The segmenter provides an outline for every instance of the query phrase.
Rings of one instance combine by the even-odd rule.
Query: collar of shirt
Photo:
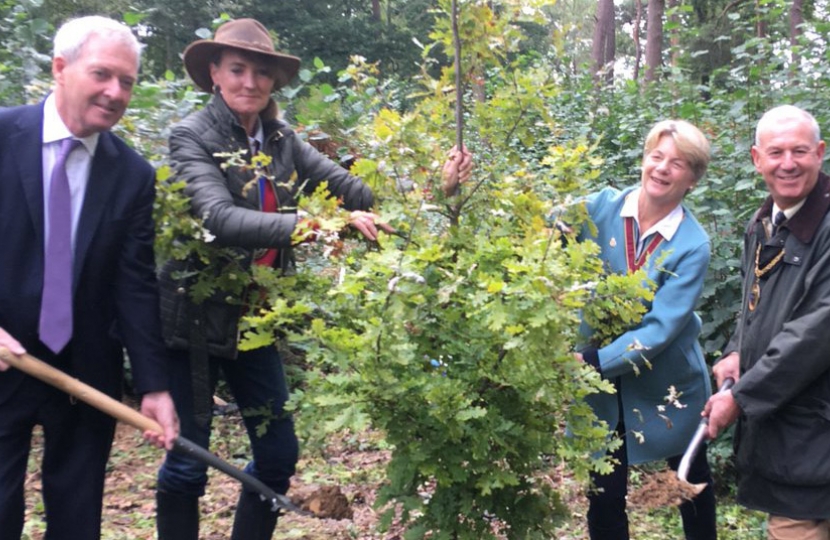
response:
[[[794,216],[802,207],[806,201],[806,198],[804,198],[795,205],[787,209],[783,210],[785,215],[788,220]],[[772,211],[770,215],[770,220],[773,220],[779,211],[782,211],[780,207],[777,206],[777,204],[773,203]]]
[[[820,171],[815,186],[804,201],[803,207],[788,220],[787,225],[791,235],[796,237],[801,242],[805,244],[810,243],[822,224],[826,214],[830,211],[830,176]],[[764,219],[769,223],[773,202],[772,197],[768,196],[752,217],[754,226],[763,225]]]
[[[254,137],[248,136],[249,147],[253,149],[256,148],[263,149],[264,132],[262,124],[261,119],[257,118],[257,125]]]
[[[56,106],[54,94],[50,94],[45,101],[42,140],[42,153],[44,221],[45,236],[48,236],[50,215],[48,202],[51,185],[51,174],[58,157],[60,146],[59,141],[73,136],[59,115]],[[66,168],[70,191],[71,217],[72,230],[71,235],[73,252],[75,247],[76,234],[87,187],[93,157],[99,138],[99,133],[95,133],[79,140],[87,151],[83,152],[75,151],[67,158]]]
[[[45,147],[51,143],[65,139],[73,136],[61,118],[57,111],[54,94],[50,94],[47,98],[44,105],[43,138],[43,143]],[[96,132],[84,138],[78,138],[86,149],[90,156],[94,156],[100,134]]]
[[[670,241],[676,233],[684,217],[684,213],[682,205],[678,204],[668,215],[663,218],[646,231],[641,231],[639,238],[641,243],[648,237],[657,231],[666,241]],[[621,218],[631,217],[635,219],[639,229],[638,202],[641,188],[637,188],[627,195],[620,213]]]

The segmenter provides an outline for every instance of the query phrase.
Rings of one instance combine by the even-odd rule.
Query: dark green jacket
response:
[[[802,208],[769,239],[762,220],[770,215],[772,202],[769,198],[749,223],[745,239],[742,269],[744,276],[743,304],[737,330],[725,352],[739,351],[741,375],[732,392],[742,411],[734,438],[736,457],[740,477],[738,499],[744,506],[795,519],[830,519],[830,213],[830,178],[822,173]],[[756,252],[760,243],[760,268],[784,248],[784,258],[760,280],[761,291],[754,311],[748,308],[755,278]]]

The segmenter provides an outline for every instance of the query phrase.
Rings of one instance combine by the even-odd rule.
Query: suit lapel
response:
[[[100,135],[94,158],[91,167],[86,192],[76,235],[76,243],[74,260],[73,281],[77,285],[80,281],[80,274],[94,235],[101,221],[103,212],[112,201],[111,197],[117,186],[123,164],[119,161],[116,149],[112,142],[112,136],[109,132],[105,132]]]
[[[37,245],[43,248],[44,242],[44,207],[42,157],[43,103],[38,106],[27,107],[18,119],[16,133],[10,136],[9,140],[17,156],[17,163],[19,178],[24,192],[29,215],[32,220],[36,235]]]

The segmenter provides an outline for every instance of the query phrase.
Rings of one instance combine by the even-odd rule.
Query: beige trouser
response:
[[[784,517],[770,515],[768,523],[768,540],[830,540],[830,520],[796,520]]]

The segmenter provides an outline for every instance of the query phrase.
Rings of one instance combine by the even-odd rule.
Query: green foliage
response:
[[[28,0],[21,2],[13,0],[1,0],[0,5],[0,35],[4,44],[0,49],[0,106],[11,106],[38,99],[45,93],[43,78],[50,68],[52,55],[41,51],[49,51],[49,35],[52,30],[47,21],[37,17],[36,12],[43,0]]]
[[[611,274],[597,284],[591,300],[582,310],[583,318],[587,325],[594,330],[591,338],[594,346],[599,348],[607,345],[633,327],[640,321],[647,311],[646,303],[650,302],[654,296],[654,284],[648,280],[646,269],[642,269],[629,275]],[[642,303],[632,303],[627,299],[632,296],[642,299]]]
[[[552,462],[563,462],[584,482],[591,470],[608,470],[606,458],[598,459],[607,445],[607,426],[599,425],[583,398],[588,394],[612,389],[596,372],[575,359],[572,352],[578,340],[579,313],[605,279],[598,275],[597,245],[562,241],[558,231],[547,228],[547,217],[555,203],[561,203],[567,191],[579,187],[578,176],[596,174],[588,145],[552,146],[538,176],[518,166],[508,139],[490,139],[479,156],[480,179],[449,200],[434,188],[442,151],[449,144],[429,126],[449,124],[452,110],[439,81],[424,80],[425,92],[416,110],[403,114],[384,108],[358,126],[364,156],[352,170],[362,175],[382,200],[383,215],[400,233],[363,252],[356,250],[339,262],[338,282],[330,283],[331,291],[317,299],[308,335],[291,337],[306,350],[309,369],[305,387],[293,405],[319,429],[361,428],[369,424],[382,430],[393,451],[381,500],[398,502],[413,539],[429,531],[441,538],[490,538],[501,525],[509,538],[549,538],[560,515],[556,488],[546,473]],[[498,124],[524,129],[525,122],[545,117],[544,101],[527,99],[514,108],[483,107],[470,119],[471,131]],[[611,286],[622,304],[613,309],[638,311],[641,275]],[[501,70],[500,56],[490,56],[490,73],[515,78],[513,69]]]
[[[359,59],[340,74],[341,86],[312,85],[313,71],[302,79],[309,98],[296,98],[290,109],[308,125],[345,126],[359,155],[352,172],[363,177],[382,201],[378,209],[399,232],[375,245],[361,245],[346,237],[339,245],[309,245],[304,256],[308,270],[283,278],[264,270],[248,276],[259,284],[263,306],[245,318],[243,347],[263,346],[279,336],[305,355],[306,379],[291,405],[301,413],[302,430],[362,429],[369,425],[381,430],[393,450],[382,501],[396,501],[413,538],[428,530],[443,538],[488,538],[503,525],[511,538],[550,537],[560,513],[556,487],[546,474],[552,463],[564,462],[576,478],[586,481],[589,471],[608,471],[611,463],[598,457],[608,445],[607,426],[599,425],[582,398],[612,387],[573,357],[581,311],[600,332],[596,339],[609,339],[637,322],[651,293],[643,275],[603,277],[595,244],[566,242],[546,223],[550,210],[596,187],[625,162],[602,163],[609,144],[638,156],[643,130],[652,121],[633,114],[643,98],[631,90],[621,105],[608,98],[606,115],[585,115],[612,133],[597,138],[592,130],[570,131],[562,114],[577,116],[580,109],[557,104],[578,96],[578,85],[566,92],[540,59],[530,61],[475,47],[467,81],[486,73],[485,93],[466,116],[468,144],[476,146],[477,176],[457,197],[446,198],[436,186],[442,156],[452,137],[452,73],[447,69],[435,80],[424,69],[414,109],[399,111],[373,65]],[[491,40],[509,44],[513,31],[509,22],[479,4],[477,15],[491,23],[465,26],[470,43]],[[333,210],[324,198],[304,206],[314,215],[330,216]],[[432,37],[441,43],[450,28],[439,25]],[[579,106],[590,108],[594,99],[586,92]],[[427,59],[434,46],[429,44],[423,51]],[[628,162],[625,177],[636,164]],[[199,238],[195,224],[190,238]]]
[[[765,108],[784,101],[804,105],[825,124],[826,77],[822,63],[810,62],[811,75],[791,85],[785,60],[768,39],[751,40],[732,48],[732,65],[712,73],[711,84],[701,86],[684,66],[670,72],[664,84],[644,90],[628,82],[598,93],[590,79],[574,75],[561,57],[519,56],[511,24],[479,3],[462,12],[466,81],[484,89],[465,114],[468,144],[474,145],[479,171],[459,197],[447,200],[435,189],[442,150],[451,143],[453,81],[451,69],[432,79],[424,69],[406,109],[399,109],[394,90],[360,59],[341,75],[341,86],[308,86],[312,97],[295,108],[303,123],[341,132],[361,157],[353,168],[382,196],[381,212],[401,233],[375,246],[350,246],[341,260],[327,263],[314,254],[308,258],[314,269],[330,266],[334,271],[311,279],[305,274],[269,285],[273,307],[249,322],[251,329],[287,329],[291,344],[305,352],[309,368],[303,391],[294,398],[306,429],[376,426],[394,450],[383,500],[400,502],[414,538],[431,529],[436,537],[483,538],[506,522],[517,539],[548,535],[557,516],[556,487],[546,484],[544,455],[565,462],[579,479],[590,470],[608,470],[610,463],[588,459],[607,444],[605,427],[597,425],[579,398],[608,388],[570,357],[579,311],[609,339],[637,320],[640,302],[617,307],[618,291],[648,300],[649,291],[642,279],[600,278],[592,245],[564,245],[543,226],[549,209],[575,195],[610,185],[622,186],[637,182],[644,135],[655,121],[668,117],[688,118],[709,134],[714,152],[708,175],[687,201],[711,235],[713,258],[701,303],[705,351],[713,359],[728,338],[740,296],[738,267],[743,225],[765,194],[748,157],[754,123]],[[421,52],[429,64],[438,44],[449,45],[449,28],[444,17]],[[306,301],[298,291],[305,287],[316,295],[310,310],[293,311]],[[825,50],[805,42],[804,58],[822,57]],[[731,514],[727,528],[753,528]],[[714,461],[728,482],[728,459]],[[567,423],[575,437],[558,436]]]
[[[581,398],[611,387],[572,357],[580,315],[598,331],[592,338],[604,342],[636,322],[651,291],[643,276],[603,276],[594,244],[565,241],[547,222],[552,207],[572,206],[575,224],[586,218],[571,201],[607,185],[624,186],[638,182],[643,138],[657,119],[682,117],[700,126],[714,144],[709,173],[686,201],[712,239],[712,261],[699,308],[703,321],[703,346],[709,359],[716,358],[729,336],[740,297],[739,259],[743,226],[766,192],[748,157],[755,123],[765,108],[791,102],[812,111],[822,126],[830,125],[827,22],[808,21],[809,34],[793,48],[786,39],[785,4],[778,0],[743,5],[712,1],[678,5],[679,25],[666,25],[679,39],[677,62],[656,85],[646,88],[623,78],[600,90],[578,64],[586,55],[580,5],[521,0],[459,0],[464,88],[455,89],[447,0],[383,2],[382,22],[372,21],[368,2],[291,1],[279,6],[240,3],[163,6],[141,0],[133,13],[121,5],[68,4],[53,0],[0,1],[0,105],[11,105],[41,98],[48,88],[49,33],[70,11],[111,8],[149,31],[144,78],[134,91],[133,105],[116,130],[158,166],[157,243],[159,261],[196,257],[206,268],[193,291],[198,299],[217,294],[238,298],[255,283],[254,308],[243,322],[243,347],[258,347],[280,340],[307,369],[291,404],[307,439],[345,428],[378,427],[393,452],[382,501],[398,502],[411,537],[486,538],[499,531],[512,538],[550,538],[562,508],[548,468],[563,463],[579,481],[612,465],[596,458],[608,444],[606,426],[598,425]],[[297,245],[300,272],[290,276],[242,264],[235,252],[215,246],[201,222],[192,216],[181,183],[165,165],[168,128],[207,99],[182,79],[178,53],[221,14],[257,16],[278,33],[282,45],[306,61],[296,85],[280,92],[281,107],[312,143],[333,142],[332,154],[355,161],[351,169],[379,195],[376,211],[398,231],[372,244],[341,231],[346,220],[322,191],[299,202],[308,219],[298,232]],[[440,166],[454,139],[454,100],[458,89],[464,102],[465,140],[476,156],[476,174],[457,196],[446,198],[440,188]],[[732,511],[721,514],[722,528],[742,538],[762,535],[762,519]],[[723,485],[733,480],[728,439],[713,446],[713,463]],[[757,37],[757,24],[766,23],[767,37]]]
[[[252,16],[276,31],[285,50],[307,61],[318,57],[333,68],[332,75],[346,68],[352,55],[359,55],[371,62],[380,62],[387,73],[397,73],[403,80],[418,72],[418,48],[412,46],[413,38],[423,39],[432,23],[432,18],[429,12],[435,0],[408,0],[404,2],[387,2],[385,17],[377,21],[372,18],[371,1],[351,1],[327,2],[319,0],[293,0],[285,2],[271,3],[254,2],[245,10],[246,16]],[[323,79],[330,84],[335,84],[336,78],[330,75]]]
[[[510,538],[544,537],[555,523],[556,494],[544,477],[545,464],[538,456],[547,455],[567,461],[583,480],[592,466],[588,456],[604,448],[606,430],[592,423],[593,415],[580,398],[607,387],[590,368],[575,360],[571,352],[579,309],[589,295],[580,286],[580,277],[593,272],[589,245],[574,244],[564,249],[544,227],[508,226],[498,220],[481,215],[474,232],[466,224],[437,234],[429,215],[410,225],[411,244],[389,244],[365,255],[360,267],[331,292],[330,317],[315,320],[311,328],[319,343],[308,351],[314,368],[303,400],[331,414],[330,427],[338,428],[368,417],[394,448],[382,500],[403,502],[405,518],[418,516],[410,533],[414,538],[423,530],[434,530],[454,538],[489,538],[491,526],[486,514],[510,525]],[[512,201],[511,186],[503,186],[495,200]],[[563,426],[569,423],[576,432],[573,438],[564,437]],[[429,494],[426,503],[418,493]]]
[[[644,89],[634,81],[618,80],[614,87],[598,91],[589,76],[572,72],[567,64],[554,62],[556,81],[565,81],[553,98],[547,101],[549,115],[553,123],[564,128],[550,132],[558,141],[585,140],[595,147],[594,155],[605,162],[596,180],[587,179],[591,190],[610,185],[620,187],[638,182],[643,138],[654,123],[665,118],[681,118],[691,121],[705,132],[712,143],[713,155],[707,175],[685,201],[709,233],[712,243],[712,260],[699,308],[703,321],[703,345],[708,358],[716,359],[730,335],[740,298],[740,257],[744,225],[766,195],[763,183],[753,166],[749,154],[755,124],[765,109],[778,104],[791,103],[804,107],[815,115],[821,125],[827,125],[830,119],[823,104],[828,97],[827,64],[819,60],[827,54],[827,25],[815,21],[807,27],[820,39],[803,40],[800,46],[802,74],[792,77],[789,49],[780,45],[786,34],[781,2],[772,1],[763,3],[763,9],[746,17],[728,13],[732,31],[740,27],[744,35],[753,34],[758,21],[768,21],[769,37],[738,40],[729,47],[729,63],[711,68],[709,77],[703,83],[691,65],[702,50],[681,46],[678,67],[669,71],[660,83]],[[700,29],[687,10],[682,12],[680,30],[681,44],[698,38]],[[700,40],[709,55],[725,43],[720,39]],[[527,161],[539,157],[524,149],[521,156]]]
[[[245,17],[244,4],[239,2],[183,0],[172,2],[160,0],[139,0],[131,5],[130,17],[140,19],[142,40],[147,46],[143,59],[143,72],[162,78],[164,73],[170,71],[180,75],[184,74],[181,55],[186,46],[197,39],[206,39],[211,37],[211,32],[206,32],[206,28],[212,28],[231,18]]]

